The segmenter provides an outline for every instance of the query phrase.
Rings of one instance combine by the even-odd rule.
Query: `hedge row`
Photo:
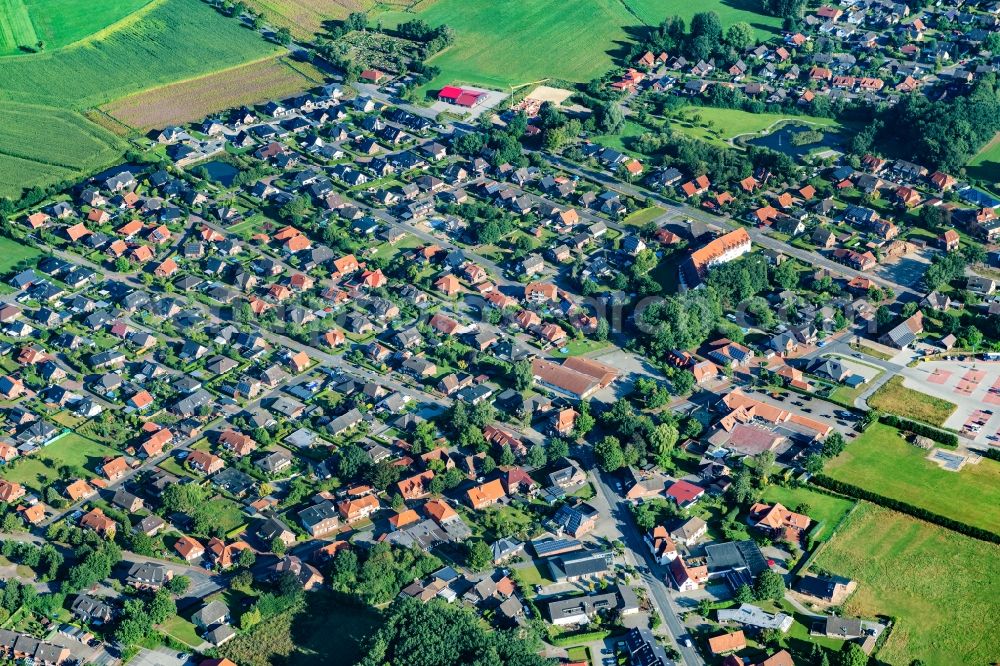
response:
[[[837,480],[822,474],[812,476],[811,481],[817,485],[857,499],[866,500],[879,505],[943,527],[970,537],[989,542],[1000,544],[1000,535],[993,532],[958,521],[896,499],[889,498],[854,485]]]
[[[984,453],[985,457],[996,461],[1000,461],[1000,449],[989,447]]]
[[[880,421],[884,424],[930,439],[946,446],[954,448],[958,446],[958,438],[956,434],[938,429],[921,423],[902,418],[892,414],[881,414]]]
[[[606,638],[612,633],[608,630],[599,630],[595,631],[585,632],[558,636],[550,639],[549,642],[557,646],[570,646],[595,642]]]

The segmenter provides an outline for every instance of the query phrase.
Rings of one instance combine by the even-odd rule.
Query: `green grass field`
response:
[[[56,0],[48,29],[77,43],[32,55],[0,57],[0,196],[17,196],[24,187],[50,184],[110,166],[123,153],[123,144],[110,133],[76,113],[138,91],[226,69],[277,52],[279,48],[197,0],[156,0],[148,4],[136,0],[114,3],[101,2],[95,17],[87,14],[93,8],[81,0]],[[99,25],[120,16],[126,17],[101,31]]]
[[[966,171],[971,178],[979,179],[991,184],[1000,183],[1000,133],[977,154],[970,161]]]
[[[942,426],[958,406],[946,400],[930,396],[915,390],[903,386],[903,378],[899,376],[894,376],[874,393],[867,401],[870,407],[908,418],[922,421],[937,426]]]
[[[42,253],[35,248],[23,244],[8,238],[0,238],[0,277],[11,271],[21,263],[39,257]]]
[[[768,113],[756,114],[736,109],[729,109],[710,107],[691,107],[683,110],[680,119],[671,121],[671,128],[690,137],[701,139],[717,145],[728,145],[728,141],[740,135],[760,133],[783,121],[793,121],[812,124],[822,127],[834,127],[838,125],[834,119],[810,116],[793,116],[776,113]]]
[[[879,663],[903,666],[918,658],[930,666],[950,666],[954,664],[988,664],[1000,657],[995,637],[1000,631],[1000,615],[996,614],[995,602],[1000,596],[1000,548],[868,503],[863,503],[817,558],[813,568],[849,577],[859,582],[858,589],[845,605],[844,614],[867,616],[884,615],[898,617],[898,623],[877,656]]]
[[[15,481],[38,493],[44,492],[45,488],[59,480],[59,467],[66,466],[74,467],[74,474],[78,474],[85,478],[97,477],[97,469],[104,457],[117,455],[116,451],[102,444],[73,433],[69,433],[37,452],[18,460],[0,472],[0,476],[10,481]]]
[[[22,0],[0,0],[0,54],[20,52],[21,47],[34,48],[38,40],[32,21],[27,8]]]
[[[718,12],[725,26],[740,20],[750,22],[764,37],[765,31],[772,32],[780,26],[780,19],[756,13],[751,2],[724,2],[717,0],[697,4],[671,0],[519,0],[515,2],[497,2],[493,0],[438,0],[416,15],[434,25],[446,23],[457,32],[457,43],[429,61],[442,69],[442,74],[427,87],[431,89],[450,83],[473,83],[504,89],[550,78],[584,82],[603,74],[627,53],[637,29],[658,24],[669,15],[678,14],[688,21],[697,12],[711,10]],[[389,12],[373,17],[387,26],[413,19],[414,13]]]
[[[88,38],[122,20],[148,4],[152,0],[100,0],[96,2],[89,0],[0,0],[0,55],[23,54],[27,52],[23,47],[36,49],[39,42],[43,43],[45,51],[51,51]]]
[[[639,210],[626,216],[622,223],[630,225],[641,227],[652,221],[657,219],[667,212],[664,209],[657,206],[653,206]]]
[[[958,472],[946,471],[925,458],[927,452],[906,442],[895,428],[882,424],[873,424],[868,430],[848,445],[842,454],[827,464],[825,472],[833,478],[860,486],[877,493],[912,504],[968,524],[1000,533],[1000,463],[985,458],[975,465],[966,465]]]
[[[828,539],[832,530],[847,514],[855,503],[851,500],[832,496],[804,487],[793,488],[771,485],[764,491],[763,500],[770,503],[777,502],[794,511],[803,504],[808,506],[806,513],[815,523],[823,523],[820,527],[814,528],[810,535],[814,540],[821,541]]]

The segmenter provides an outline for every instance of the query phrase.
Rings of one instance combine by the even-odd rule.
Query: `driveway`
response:
[[[154,650],[143,649],[129,662],[131,666],[193,666],[195,663],[191,655],[184,653],[179,653],[165,647],[161,647]],[[181,654],[184,656],[177,656]]]

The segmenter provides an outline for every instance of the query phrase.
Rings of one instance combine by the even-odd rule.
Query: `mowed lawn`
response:
[[[745,22],[754,27],[760,40],[766,39],[779,32],[782,24],[781,18],[760,13],[760,3],[756,0],[711,0],[697,3],[680,0],[623,0],[625,5],[648,25],[655,26],[668,16],[677,15],[683,19],[688,27],[692,17],[698,12],[713,11],[718,13],[724,28],[736,22]]]
[[[124,147],[105,131],[76,112],[120,98],[131,93],[233,67],[279,52],[281,48],[220,14],[199,0],[157,0],[108,28],[71,45],[37,54],[0,58],[0,196],[17,196],[23,188],[50,184],[104,168],[120,158]],[[81,1],[60,0],[55,4],[67,26],[92,8]],[[23,116],[24,104],[32,104],[30,117]],[[135,7],[136,0],[127,0],[122,7]]]
[[[23,262],[39,257],[41,253],[38,249],[23,244],[11,239],[4,237],[0,237],[0,277],[5,275]]]
[[[970,177],[983,180],[991,184],[1000,183],[1000,134],[998,134],[978,153],[970,161],[966,171]]]
[[[839,124],[834,119],[810,116],[795,116],[777,113],[766,113],[756,114],[740,110],[709,107],[691,107],[684,110],[680,120],[671,121],[671,128],[685,135],[725,146],[729,140],[741,135],[760,133],[783,121],[791,121],[823,127],[835,127]]]
[[[16,460],[0,471],[0,476],[10,481],[15,481],[38,493],[43,493],[46,488],[60,479],[59,468],[68,466],[74,469],[74,476],[79,475],[88,479],[97,476],[97,470],[105,457],[118,455],[114,449],[74,433],[69,433],[35,453]]]
[[[877,656],[880,663],[903,666],[918,658],[930,666],[993,663],[1000,655],[996,637],[1000,631],[1000,615],[996,611],[996,601],[1000,596],[1000,546],[980,541],[868,503],[862,503],[838,534],[823,549],[814,564],[815,568],[858,580],[858,589],[845,605],[843,614],[854,616],[893,616],[899,621]]]
[[[810,535],[815,541],[822,541],[828,539],[831,532],[848,513],[854,505],[854,501],[846,498],[836,497],[816,491],[804,486],[795,488],[772,485],[767,487],[763,495],[763,501],[770,503],[779,503],[791,510],[798,511],[805,505],[809,508],[804,512],[815,522]]]
[[[843,453],[827,464],[825,471],[831,477],[928,510],[974,526],[1000,533],[1000,463],[985,458],[975,465],[966,465],[958,472],[946,471],[925,458],[928,452],[906,442],[897,430],[884,424],[873,424],[867,431],[848,444]]]

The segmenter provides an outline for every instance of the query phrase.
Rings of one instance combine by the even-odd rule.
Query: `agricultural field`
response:
[[[101,109],[125,125],[144,131],[197,120],[222,110],[242,105],[249,105],[294,94],[323,82],[322,74],[310,64],[293,62],[283,56],[273,56],[266,59],[181,82],[168,85],[134,94],[105,105]]]
[[[944,399],[933,397],[912,389],[903,386],[903,378],[899,376],[894,376],[871,396],[867,400],[869,406],[882,411],[892,413],[906,418],[918,420],[937,426],[942,426],[956,409],[957,405]]]
[[[0,196],[17,196],[23,188],[51,184],[108,166],[120,156],[125,147],[112,134],[76,113],[139,91],[227,69],[272,55],[282,50],[231,19],[222,16],[199,0],[156,0],[109,27],[63,48],[32,55],[0,58]],[[83,34],[83,17],[90,8],[79,0],[58,0],[62,14],[52,13],[54,23],[59,17],[61,30]],[[115,4],[120,8],[142,6],[135,0]],[[26,117],[25,104],[32,105]],[[89,29],[97,28],[96,18]]]
[[[247,4],[253,9],[262,13],[267,21],[275,26],[288,28],[294,37],[300,39],[311,39],[314,34],[324,31],[324,21],[345,19],[352,12],[371,10],[375,0],[249,0]]]
[[[39,40],[35,32],[33,24],[27,8],[22,0],[0,0],[0,54],[9,54],[33,50]]]
[[[988,184],[993,185],[1000,183],[1000,133],[972,158],[966,170],[969,177],[984,181]]]
[[[470,83],[505,89],[551,78],[582,82],[603,74],[622,57],[637,28],[658,24],[669,15],[678,14],[688,21],[696,12],[713,10],[719,13],[724,26],[739,21],[749,21],[763,36],[780,28],[780,19],[756,13],[751,2],[726,2],[714,0],[704,3],[687,3],[677,0],[581,0],[569,3],[558,0],[523,0],[500,3],[490,0],[438,0],[428,6],[425,2],[416,8],[416,15],[434,25],[446,23],[457,31],[457,43],[429,61],[442,69],[442,75],[428,86],[430,90],[449,83]],[[414,12],[391,11],[374,15],[373,19],[389,26],[414,18]]]
[[[1000,616],[995,611],[995,600],[1000,597],[1000,547],[970,538],[951,531],[869,503],[862,503],[835,537],[825,545],[813,565],[814,569],[849,577],[859,582],[859,588],[844,606],[844,615],[896,617],[898,623],[877,655],[879,662],[897,666],[907,666],[913,659],[921,659],[929,666],[993,663],[1000,656],[995,638],[1000,629]]]
[[[840,455],[826,465],[825,472],[834,479],[853,484],[888,497],[905,502],[974,526],[1000,533],[1000,464],[985,458],[975,465],[966,464],[959,472],[947,471],[925,458],[928,452],[906,442],[896,429],[877,422],[850,443]]]
[[[52,51],[76,42],[90,38],[120,21],[129,18],[137,11],[150,4],[151,0],[121,0],[97,2],[90,0],[0,0],[0,55],[23,54],[37,50]],[[40,41],[44,48],[37,49]]]
[[[96,476],[96,469],[105,457],[117,455],[116,451],[104,445],[74,433],[69,433],[36,452],[8,465],[0,474],[3,478],[19,483],[42,496],[46,488],[60,479],[60,469],[67,466],[71,471],[70,478],[92,478]]]

